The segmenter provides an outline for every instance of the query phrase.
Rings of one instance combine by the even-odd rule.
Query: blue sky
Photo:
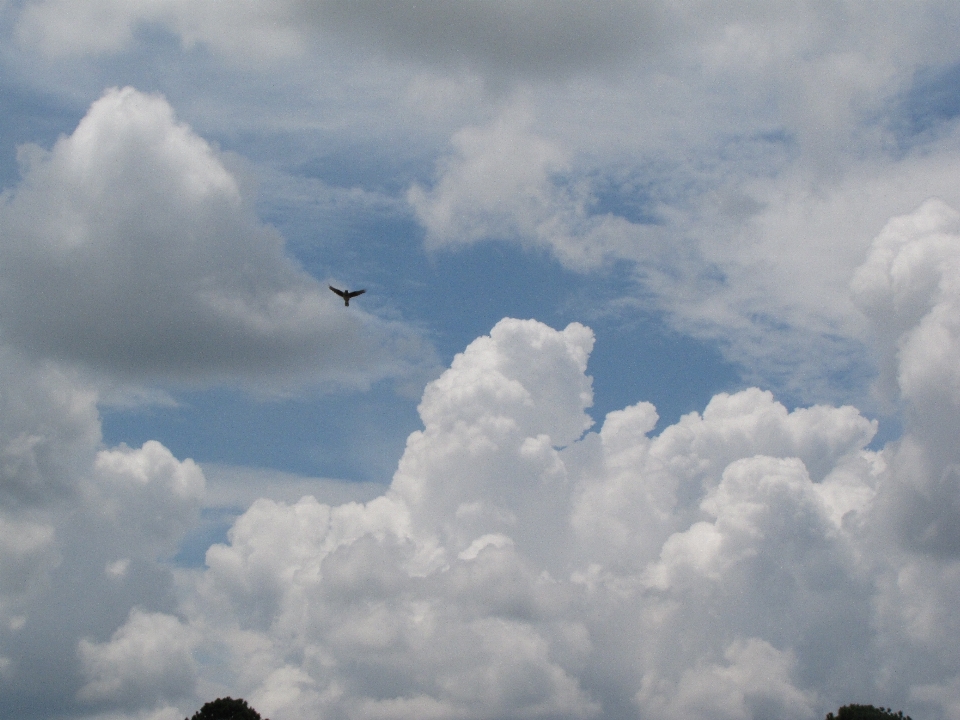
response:
[[[271,718],[817,718],[847,702],[873,702],[929,718],[960,719],[960,632],[955,621],[960,575],[960,458],[954,441],[960,425],[960,13],[953,3],[751,2],[258,0],[0,0],[0,714],[26,718],[179,719],[218,695],[242,696]],[[346,309],[326,285],[367,290]]]
[[[380,267],[375,280],[348,285],[371,287],[362,301],[376,303],[375,293],[384,295],[409,320],[425,328],[443,363],[448,364],[472,339],[486,333],[501,317],[537,318],[559,327],[595,314],[590,325],[598,337],[590,368],[595,396],[591,413],[598,417],[642,399],[655,403],[662,417],[661,424],[675,422],[681,415],[701,408],[715,392],[736,389],[742,384],[734,367],[723,359],[715,345],[674,332],[648,313],[603,311],[626,281],[619,277],[584,276],[567,271],[541,254],[493,244],[429,259],[414,239],[391,238],[382,228],[363,229],[354,241],[366,250],[344,250],[366,278],[373,274],[367,268]],[[224,389],[181,394],[178,406],[109,410],[104,417],[105,441],[139,444],[148,439],[159,439],[182,456],[213,462],[260,466],[309,475],[388,482],[407,436],[421,425],[415,409],[420,398],[401,393],[389,382],[365,392],[307,393],[301,396],[265,400],[240,391]]]

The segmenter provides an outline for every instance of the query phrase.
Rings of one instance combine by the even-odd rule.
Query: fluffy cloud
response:
[[[905,417],[905,434],[879,451],[869,448],[877,426],[852,405],[789,409],[760,388],[722,395],[653,436],[657,409],[644,402],[610,413],[591,430],[588,328],[506,320],[469,346],[422,395],[423,430],[411,435],[389,490],[366,503],[325,504],[311,497],[251,500],[223,543],[209,548],[204,569],[177,569],[169,561],[211,497],[199,467],[151,441],[138,448],[103,448],[90,369],[137,382],[364,382],[399,373],[422,356],[413,335],[363,314],[334,312],[336,299],[286,257],[280,237],[257,220],[223,157],[175,117],[161,97],[111,90],[52,149],[22,149],[23,181],[0,198],[0,606],[0,715],[179,719],[215,695],[242,695],[272,718],[815,718],[852,699],[890,705],[938,720],[960,718],[960,531],[958,428],[960,421],[960,237],[955,108],[937,106],[939,69],[955,64],[956,3],[871,3],[350,3],[37,0],[2,6],[14,15],[21,43],[59,57],[122,51],[158,29],[239,59],[290,54],[333,40],[434,69],[411,82],[410,66],[388,73],[375,62],[325,75],[289,72],[317,108],[364,76],[361,122],[376,127],[412,97],[432,97],[438,107],[417,105],[418,142],[447,122],[433,183],[397,178],[433,250],[496,239],[549,250],[566,266],[589,272],[623,260],[677,328],[724,342],[730,357],[796,395],[831,397],[826,376],[881,360],[878,392]],[[271,127],[298,122],[285,102]],[[212,117],[235,118],[208,98]]]
[[[258,221],[214,149],[177,120],[165,99],[126,89],[109,91],[94,104],[71,136],[61,137],[49,152],[31,145],[21,148],[23,182],[0,198],[0,226],[2,230],[0,292],[5,340],[37,356],[79,364],[123,378],[191,382],[234,381],[246,378],[360,384],[403,372],[428,352],[411,332],[369,316],[360,308],[349,314],[337,311],[337,298],[289,259],[278,234]]]
[[[171,571],[164,563],[195,519],[206,483],[199,469],[152,442],[139,449],[99,449],[92,395],[66,378],[36,371],[18,382],[44,388],[74,389],[74,425],[52,426],[43,441],[67,456],[75,485],[51,482],[26,516],[1,522],[0,562],[4,568],[0,644],[5,702],[37,705],[43,687],[50,707],[117,717],[174,716],[215,695],[242,695],[270,717],[338,716],[354,718],[640,717],[745,719],[771,716],[810,719],[855,698],[949,719],[957,702],[957,625],[950,613],[960,568],[945,532],[956,525],[946,498],[958,475],[934,473],[921,396],[904,396],[918,419],[900,440],[879,451],[867,449],[877,426],[851,406],[787,409],[758,388],[721,396],[652,437],[656,410],[645,402],[608,414],[599,430],[590,430],[591,382],[585,371],[594,336],[578,323],[556,331],[538,322],[506,319],[469,346],[425,391],[419,410],[425,427],[410,437],[390,488],[372,501],[331,506],[307,496],[294,503],[259,499],[231,526],[227,542],[210,547],[204,569]],[[905,297],[931,292],[931,279],[921,272],[901,274]],[[66,401],[49,391],[34,413],[52,412]],[[870,256],[860,277],[882,277],[885,265]],[[935,310],[917,311],[905,337]],[[55,600],[66,595],[82,597],[74,608]],[[51,626],[58,628],[58,642],[40,640]],[[942,499],[928,495],[933,479],[940,483]],[[901,532],[930,526],[923,538]]]
[[[95,392],[64,372],[20,359],[7,348],[0,359],[4,424],[0,432],[4,464],[0,512],[0,714],[42,716],[73,707],[87,711],[104,705],[140,707],[144,691],[152,698],[179,697],[192,692],[194,677],[185,668],[171,629],[178,620],[168,614],[176,609],[172,572],[167,562],[177,551],[184,532],[197,523],[205,478],[193,462],[176,460],[165,447],[152,441],[139,449],[102,447]]]
[[[650,438],[657,414],[647,402],[609,414],[599,432],[588,432],[590,331],[576,323],[559,332],[532,321],[505,320],[469,346],[425,392],[420,411],[425,428],[412,436],[386,495],[362,505],[326,506],[309,497],[292,504],[260,500],[233,525],[229,544],[213,546],[182,602],[183,622],[202,635],[197,648],[220,648],[223,688],[241,692],[276,718],[341,713],[349,717],[654,717],[687,718],[815,717],[853,697],[907,707],[921,704],[932,717],[951,717],[955,699],[954,629],[948,610],[958,571],[953,557],[900,535],[889,498],[918,491],[916,473],[926,467],[907,448],[926,443],[921,424],[879,453],[866,449],[877,427],[852,407],[783,408],[770,394],[755,389],[717,397],[705,408]],[[916,272],[903,291],[920,292],[930,280]],[[920,417],[925,406],[905,397]]]
[[[207,145],[174,119],[162,99],[112,90],[50,152],[29,150],[23,183],[3,198],[5,334],[12,343],[0,357],[0,713],[105,717],[181,717],[213,695],[242,695],[269,717],[421,718],[649,717],[739,720],[766,716],[812,719],[854,698],[901,707],[936,718],[956,718],[960,628],[952,610],[960,580],[957,425],[959,216],[938,199],[886,223],[853,275],[852,294],[887,368],[878,388],[905,410],[906,432],[881,450],[868,449],[878,426],[853,406],[786,409],[771,393],[754,388],[715,398],[653,437],[657,410],[644,402],[608,414],[593,431],[588,363],[594,335],[576,322],[559,331],[535,321],[506,319],[467,347],[425,391],[419,409],[424,429],[411,435],[390,487],[368,503],[255,500],[197,570],[175,569],[170,562],[207,497],[203,472],[154,441],[137,448],[102,446],[95,392],[69,367],[99,358],[77,331],[54,324],[61,312],[116,354],[162,326],[172,339],[227,325],[254,346],[259,327],[313,337],[314,322],[331,322],[320,288],[285,259],[280,242],[251,217],[230,174]],[[222,334],[206,339],[206,365],[189,365],[172,349],[156,360],[122,358],[106,369],[146,377],[237,376],[247,372],[216,353]],[[271,297],[300,294],[316,312],[289,325],[270,311]],[[256,372],[283,373],[282,355],[252,362]],[[562,168],[565,158],[548,147],[517,141]],[[52,342],[31,333],[31,321],[63,330]],[[549,172],[530,175],[551,204]],[[443,204],[444,185],[414,200]],[[481,131],[464,139],[463,148],[491,144]],[[115,307],[138,309],[142,328]],[[156,198],[156,208],[135,204],[143,196]]]
[[[875,497],[886,483],[898,484],[881,453],[865,450],[876,428],[853,408],[812,407],[789,412],[761,390],[716,397],[702,415],[691,414],[651,439],[655,410],[645,403],[609,415],[599,432],[588,432],[589,380],[584,373],[593,337],[582,325],[556,331],[532,321],[505,320],[469,347],[426,391],[420,409],[424,430],[411,436],[392,485],[384,496],[363,505],[324,506],[309,496],[294,504],[260,500],[231,529],[229,544],[212,546],[183,607],[186,623],[205,634],[198,647],[219,648],[233,679],[221,687],[241,692],[273,717],[342,713],[350,717],[608,717],[629,715],[744,719],[771,714],[807,719],[859,692],[902,704],[914,678],[948,675],[949,668],[905,675],[892,690],[873,687],[871,678],[889,666],[879,650],[892,640],[874,625],[873,603],[889,600],[872,579],[897,570],[874,540]],[[918,578],[911,588],[918,600],[934,589]]]
[[[960,250],[960,214],[940,199],[931,199],[909,214],[891,219],[874,240],[867,259],[852,281],[855,300],[871,321],[882,358],[880,388],[889,396],[900,396],[928,409],[932,396],[946,394],[947,406],[960,405],[960,379],[952,360],[957,355],[956,336],[960,274],[957,261]]]
[[[957,371],[960,342],[960,214],[941,200],[931,199],[909,214],[892,219],[875,239],[866,262],[855,275],[852,286],[855,298],[873,325],[883,371],[878,381],[878,389],[887,397],[905,403],[912,430],[891,451],[891,461],[904,482],[883,499],[897,529],[912,546],[953,558],[960,554],[960,535],[956,531],[960,510],[956,495],[960,457],[955,438],[960,418],[960,376]]]
[[[169,696],[176,698],[190,693],[196,669],[191,652],[192,648],[189,635],[175,617],[159,613],[146,613],[134,608],[126,623],[114,633],[109,642],[98,644],[82,638],[78,646],[81,663],[89,680],[80,690],[78,697],[83,702],[110,701],[121,704],[125,702],[136,707]]]

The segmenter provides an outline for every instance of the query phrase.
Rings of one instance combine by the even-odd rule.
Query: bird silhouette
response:
[[[336,294],[343,298],[345,306],[348,307],[350,299],[367,292],[363,289],[356,291],[340,290],[331,286],[327,286]]]

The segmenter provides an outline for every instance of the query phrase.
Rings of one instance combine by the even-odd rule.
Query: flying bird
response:
[[[367,292],[363,289],[356,291],[340,290],[331,286],[327,286],[336,294],[343,298],[345,306],[349,306],[350,299]]]

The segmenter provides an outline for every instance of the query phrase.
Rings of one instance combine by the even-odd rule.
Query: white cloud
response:
[[[274,1],[237,3],[40,0],[26,4],[17,17],[22,42],[69,54],[131,47],[138,28],[166,28],[189,46],[200,42],[232,57],[262,58],[290,48],[305,55],[286,59],[281,78],[257,76],[258,87],[281,85],[284,101],[266,108],[251,101],[250,74],[243,75],[241,100],[220,88],[209,88],[191,112],[230,133],[254,126],[282,133],[293,127],[382,143],[383,157],[408,159],[411,146],[438,158],[435,184],[401,178],[431,248],[497,239],[548,249],[569,267],[594,270],[611,260],[633,264],[640,287],[633,297],[666,312],[676,328],[718,342],[751,382],[785,391],[802,402],[846,401],[872,369],[861,321],[845,290],[871,239],[891,213],[905,212],[931,194],[957,204],[952,173],[958,154],[958,139],[938,126],[920,139],[897,136],[918,71],[952,65],[957,6],[946,2],[884,4],[787,2],[603,3],[548,2],[416,3]],[[632,207],[606,203],[603,192],[613,187]],[[319,122],[334,106],[344,111],[343,121]],[[478,75],[496,91],[477,91]],[[445,133],[453,149],[436,147]],[[433,98],[410,108],[410,97]]]
[[[81,688],[78,698],[83,702],[94,703],[108,701],[118,704],[128,704],[138,707],[161,698],[176,698],[192,694],[196,667],[191,654],[191,632],[174,617],[160,613],[145,613],[135,608],[131,612],[128,621],[115,632],[108,643],[96,643],[81,638],[78,648],[84,673],[90,680]]]
[[[678,330],[718,342],[728,358],[742,367],[747,378],[809,400],[845,398],[862,387],[874,361],[865,347],[870,332],[848,294],[848,283],[893,209],[906,212],[932,194],[960,203],[953,174],[960,146],[956,132],[945,132],[925,146],[893,155],[889,133],[876,122],[864,129],[861,115],[836,132],[856,147],[832,151],[825,165],[811,155],[820,144],[798,137],[797,118],[782,114],[765,122],[744,108],[743,128],[718,129],[713,121],[681,120],[678,128],[658,126],[671,108],[693,98],[672,97],[667,87],[654,112],[634,107],[605,86],[589,91],[579,87],[556,93],[530,93],[482,123],[461,128],[452,135],[449,151],[438,160],[433,185],[413,184],[407,195],[432,249],[451,249],[483,241],[505,241],[547,250],[565,266],[583,272],[599,272],[615,261],[633,269],[640,305],[660,309]],[[632,112],[649,112],[650,132],[632,133],[620,119]],[[887,106],[870,111],[878,115],[891,112],[891,101],[878,95],[895,93],[908,78],[894,80],[874,97]],[[608,117],[596,117],[596,104],[609,108]]]
[[[313,496],[323,503],[330,505],[340,505],[352,502],[367,502],[382,494],[384,490],[383,483],[342,480],[327,478],[307,477],[275,470],[209,463],[203,463],[202,467],[205,480],[204,507],[228,510],[246,509],[256,500],[262,498],[292,503],[307,495]]]
[[[589,207],[593,199],[586,185],[565,184],[571,170],[569,153],[546,138],[538,137],[531,129],[532,119],[524,111],[514,108],[506,111],[486,127],[466,127],[452,137],[453,154],[443,165],[436,185],[429,191],[416,184],[411,188],[407,197],[427,231],[427,246],[433,248],[462,245],[490,239],[518,241],[529,246],[549,248],[564,263],[579,269],[589,269],[627,251],[623,247],[639,240],[650,230],[611,215],[593,215]]]
[[[836,402],[862,390],[873,367],[864,343],[867,333],[846,289],[872,238],[893,212],[906,212],[931,194],[958,202],[953,174],[959,152],[954,123],[946,118],[924,137],[900,137],[905,114],[916,111],[908,99],[920,71],[954,64],[943,28],[957,26],[955,8],[931,2],[920,15],[909,4],[816,6],[808,3],[673,3],[667,28],[658,30],[672,49],[656,60],[633,61],[620,74],[602,73],[593,80],[554,85],[528,83],[505,100],[499,98],[450,134],[450,146],[438,157],[433,184],[413,183],[407,196],[432,248],[455,248],[487,239],[547,249],[567,267],[590,272],[616,260],[635,269],[634,301],[664,312],[677,329],[719,343],[728,358],[742,367],[746,381],[786,391],[795,400]]]
[[[160,443],[150,442],[140,449],[102,447],[95,392],[70,375],[43,363],[27,362],[7,348],[0,355],[3,413],[0,437],[6,456],[0,505],[0,657],[7,659],[0,674],[0,714],[18,714],[17,707],[136,708],[151,712],[166,698],[190,693],[194,679],[187,652],[167,632],[176,606],[168,558],[176,553],[183,533],[197,522],[204,483],[201,471],[190,461],[177,461]],[[131,624],[118,630],[129,615]]]
[[[609,414],[598,432],[589,432],[591,331],[575,323],[559,332],[537,322],[506,319],[473,343],[425,390],[420,409],[425,429],[411,436],[392,484],[383,495],[364,503],[324,504],[309,496],[294,502],[259,499],[232,524],[227,543],[210,547],[205,568],[170,573],[163,563],[195,520],[206,483],[199,468],[152,442],[139,449],[99,447],[95,415],[76,413],[86,431],[66,426],[45,439],[52,446],[72,447],[74,494],[55,486],[34,501],[33,519],[3,520],[0,561],[15,570],[28,559],[41,567],[2,575],[0,655],[10,660],[0,677],[5,694],[23,703],[53,683],[57,706],[102,717],[166,717],[217,695],[242,696],[277,720],[307,716],[514,718],[690,717],[740,720],[773,715],[811,720],[848,701],[867,700],[946,719],[955,703],[958,626],[950,610],[960,574],[950,543],[904,535],[932,506],[896,503],[940,477],[942,493],[955,486],[956,474],[935,474],[922,422],[910,426],[904,438],[878,452],[866,450],[876,427],[853,407],[816,406],[789,411],[760,389],[716,396],[701,414],[691,413],[651,438],[657,412],[646,402]],[[36,371],[19,382],[54,388],[66,378]],[[953,506],[941,500],[936,519],[948,530]],[[40,641],[50,627],[59,628],[60,644]],[[25,649],[45,648],[39,665]],[[928,411],[911,395],[916,418]],[[69,594],[80,607],[56,601]]]
[[[934,199],[924,203],[912,213],[892,219],[874,241],[866,261],[856,273],[852,285],[855,298],[874,328],[883,371],[877,384],[887,398],[903,404],[912,429],[890,452],[891,471],[901,479],[879,497],[897,531],[911,547],[953,558],[960,554],[960,535],[957,531],[960,509],[956,496],[960,455],[954,438],[960,419],[960,339],[960,215],[944,202]]]
[[[268,701],[274,717],[343,712],[356,717],[606,717],[636,711],[671,717],[746,718],[776,714],[806,719],[866,688],[866,677],[883,670],[883,660],[863,661],[883,639],[870,630],[873,563],[889,567],[858,530],[870,522],[879,455],[865,450],[875,427],[852,408],[817,407],[790,412],[758,390],[716,398],[701,416],[692,414],[654,438],[647,438],[656,414],[644,403],[609,416],[600,432],[580,437],[591,398],[584,371],[592,337],[576,324],[559,333],[533,321],[503,320],[487,337],[476,340],[426,392],[420,410],[426,429],[412,436],[387,495],[364,505],[325,506],[308,497],[292,505],[260,500],[234,524],[228,545],[212,547],[187,604],[188,623],[204,631],[206,643],[225,645],[236,692]],[[269,679],[297,673],[282,691]],[[864,670],[845,674],[838,669],[865,662]]]
[[[657,687],[656,681],[650,679],[638,694],[637,701],[644,711],[662,718],[720,718],[734,720],[763,717],[804,718],[813,716],[813,695],[799,691],[790,684],[790,676],[793,663],[790,654],[779,652],[763,640],[752,639],[734,642],[724,653],[725,664],[714,664],[692,668],[685,673],[678,684],[669,688]]]
[[[941,200],[932,198],[913,212],[890,220],[873,242],[867,260],[858,270],[852,282],[855,300],[872,323],[881,355],[881,389],[888,395],[899,394],[905,399],[922,403],[925,395],[947,393],[951,405],[960,405],[960,381],[951,362],[958,354],[954,327],[957,323],[960,270],[957,265],[960,254],[960,214]]]
[[[277,233],[257,220],[213,148],[177,120],[165,99],[128,89],[109,91],[93,105],[72,135],[60,138],[50,152],[33,146],[22,147],[23,181],[0,198],[3,322],[6,340],[40,356],[79,364],[107,376],[135,381],[240,382],[256,376],[261,387],[295,381],[360,385],[388,376],[402,375],[430,354],[425,344],[403,326],[377,320],[361,309],[346,314],[326,287],[295,266]]]
[[[210,379],[297,375],[357,383],[397,371],[389,357],[345,377],[336,369],[364,355],[356,344],[325,356],[324,333],[380,341],[395,331],[366,317],[349,329],[319,287],[287,260],[278,236],[257,221],[214,149],[175,119],[163,99],[112,90],[51,151],[24,150],[24,180],[1,201],[4,338],[17,343],[0,355],[0,715],[26,705],[113,718],[180,718],[214,695],[243,695],[269,717],[519,717],[814,718],[852,699],[890,705],[937,720],[957,716],[960,631],[954,606],[960,584],[958,330],[956,137],[948,132],[893,158],[862,120],[920,64],[949,61],[950,6],[878,11],[850,3],[822,16],[808,5],[684,4],[694,47],[677,45],[695,71],[631,75],[642,89],[611,109],[611,87],[565,89],[553,102],[582,108],[559,116],[541,89],[530,90],[530,114],[509,111],[461,128],[432,188],[414,187],[409,196],[435,248],[496,237],[548,248],[572,268],[591,269],[610,259],[629,260],[679,327],[730,340],[733,356],[791,369],[807,388],[806,362],[835,369],[820,351],[876,339],[887,397],[905,408],[906,433],[880,451],[867,450],[877,426],[853,406],[788,409],[759,388],[721,395],[651,438],[657,411],[645,402],[611,413],[590,433],[589,329],[575,324],[559,332],[534,321],[505,320],[468,347],[424,393],[420,418],[386,495],[348,503],[340,488],[318,483],[317,501],[297,478],[255,503],[250,473],[231,491],[223,467],[209,493],[201,469],[152,442],[138,449],[101,447],[95,394],[66,369],[33,358],[51,356],[139,379]],[[141,22],[164,24],[190,42],[211,42],[220,11],[209,5],[44,2],[27,4],[23,37],[74,52],[122,47]],[[651,194],[656,224],[596,211],[592,170],[622,151],[632,163],[663,142],[665,162],[695,154],[680,174],[696,187],[673,195],[675,176]],[[205,500],[252,503],[200,570],[172,570],[167,562]],[[340,7],[340,26],[413,57],[424,36],[403,33],[434,5],[366,19],[375,5]],[[466,47],[466,65],[538,72],[568,22],[563,17],[527,56]],[[291,4],[242,5],[224,42],[240,47],[270,17],[284,38]],[[420,58],[442,58],[455,44],[435,25]],[[699,83],[743,91],[685,105]],[[704,146],[737,158],[698,170]],[[771,128],[783,134],[774,151],[753,135]],[[87,38],[101,10],[111,18],[100,37]],[[886,224],[891,212],[907,212],[932,193],[944,196]],[[740,135],[723,151],[712,146],[723,133]],[[530,31],[521,22],[506,44]]]

